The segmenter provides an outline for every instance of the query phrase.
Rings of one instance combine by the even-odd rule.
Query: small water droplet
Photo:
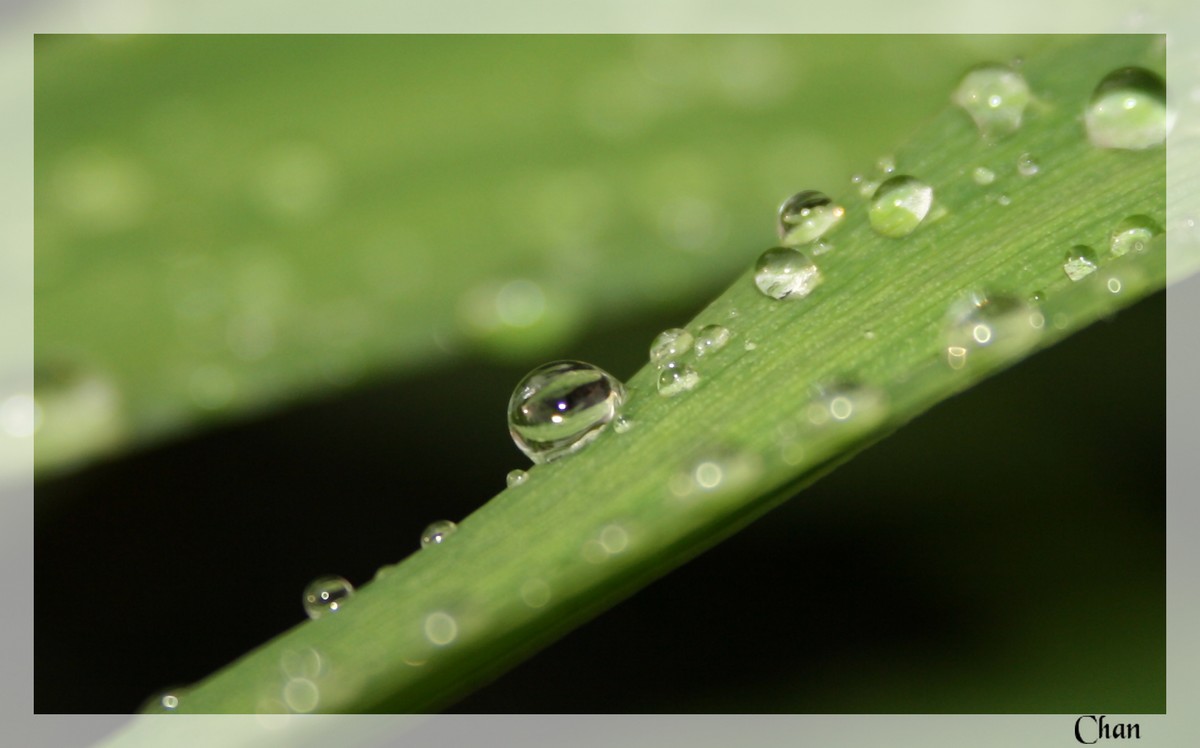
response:
[[[747,351],[751,351],[757,349],[757,343],[752,340],[747,339],[744,344],[743,348]]]
[[[599,540],[600,544],[606,553],[610,555],[616,555],[621,553],[628,547],[629,541],[629,536],[627,530],[622,526],[618,524],[611,524],[603,527],[599,534]]]
[[[295,713],[305,714],[314,711],[320,703],[320,692],[318,686],[311,680],[307,678],[291,678],[285,684],[282,692],[283,700],[289,710]]]
[[[350,582],[342,577],[334,575],[329,575],[316,578],[306,587],[303,596],[303,606],[310,619],[318,619],[327,614],[341,610],[347,600],[353,596],[354,589]]]
[[[995,179],[995,174],[992,170],[982,166],[978,166],[972,172],[972,178],[975,183],[982,186],[991,184]]]
[[[1029,153],[1023,153],[1018,157],[1017,166],[1017,171],[1022,176],[1029,177],[1038,174],[1040,170],[1040,166]]]
[[[860,174],[856,174],[851,177],[851,182],[856,188],[860,196],[865,197],[869,197],[873,195],[878,188],[879,184],[879,180],[868,179]]]
[[[1101,80],[1092,95],[1085,113],[1085,123],[1089,141],[1095,146],[1108,149],[1141,150],[1162,145],[1166,139],[1168,124],[1165,83],[1158,75],[1142,68],[1128,67],[1114,71]]]
[[[865,339],[870,340],[875,340],[877,336],[873,330],[866,330],[863,335]]]
[[[323,674],[325,667],[325,660],[318,650],[311,648],[307,648],[300,650],[287,650],[280,656],[280,668],[284,675],[290,678],[306,678],[314,680],[319,678]]]
[[[174,687],[161,691],[147,699],[139,709],[139,713],[152,714],[168,714],[177,712],[184,694],[185,688]]]
[[[619,414],[613,422],[614,431],[618,433],[625,433],[631,430],[635,423],[633,419],[623,414]]]
[[[524,603],[531,608],[540,608],[545,606],[551,599],[551,589],[547,583],[540,579],[531,579],[523,583],[520,589],[520,595]]]
[[[787,246],[797,246],[810,243],[819,239],[842,220],[845,214],[844,208],[833,203],[831,199],[821,192],[808,190],[799,192],[786,199],[779,207],[777,229],[781,242]]]
[[[458,623],[451,615],[441,611],[430,613],[426,618],[424,624],[424,632],[428,641],[437,646],[445,646],[455,641],[458,635]]]
[[[1157,223],[1147,216],[1143,215],[1134,215],[1121,220],[1112,230],[1110,246],[1113,255],[1121,256],[1130,252],[1139,253],[1145,252],[1154,237],[1161,233],[1161,229]]]
[[[880,234],[891,237],[903,237],[913,232],[930,212],[933,200],[933,188],[912,176],[902,175],[890,178],[880,185],[873,198],[868,214],[871,225]]]
[[[454,534],[458,529],[457,524],[452,521],[446,520],[440,520],[432,523],[425,528],[420,537],[420,547],[423,548],[444,543],[448,537]],[[510,481],[510,486],[515,484]]]
[[[1011,197],[1003,193],[997,196],[996,201],[1000,206],[1007,206],[1011,204]]]
[[[556,361],[536,368],[522,379],[513,392],[508,409],[508,419],[510,434],[519,448],[536,463],[549,462],[581,449],[595,439],[612,419],[624,399],[625,391],[620,381],[598,367],[578,361]]]
[[[886,398],[881,390],[865,385],[847,382],[835,382],[817,387],[817,394],[804,410],[807,419],[813,426],[823,426],[827,424],[844,424],[852,421],[858,428],[866,428],[880,422],[886,410]]]
[[[687,330],[680,328],[670,328],[658,334],[652,342],[649,353],[651,363],[659,367],[676,360],[690,351],[693,345],[693,336]]]
[[[694,389],[700,381],[700,375],[690,365],[685,364],[664,368],[659,375],[657,389],[659,394],[666,397],[672,397]]]
[[[726,493],[745,487],[761,474],[761,462],[757,454],[726,449],[713,449],[702,454],[690,462],[670,480],[669,488],[677,498],[688,498],[698,495]]]
[[[718,351],[725,347],[732,336],[731,331],[721,325],[713,324],[702,327],[696,334],[694,348],[696,356],[701,357]]]
[[[809,250],[813,256],[818,256],[826,254],[834,249],[834,244],[825,238],[819,239],[810,246]]]
[[[945,348],[948,364],[955,369],[963,368],[968,362],[968,358],[984,352],[998,356],[1014,353],[1030,346],[1039,338],[1039,327],[1033,323],[1035,315],[1041,316],[1035,307],[1015,297],[996,293],[975,292],[951,305],[945,326]]]
[[[528,474],[525,470],[519,469],[515,469],[506,474],[506,485],[510,488],[522,485],[528,480]]]
[[[810,294],[823,280],[819,269],[808,256],[799,250],[783,247],[770,248],[760,256],[755,267],[755,284],[762,293],[777,300],[788,299],[801,299]]]
[[[883,155],[877,160],[876,167],[879,172],[886,175],[894,173],[896,169],[896,162],[894,157],[890,155]]]
[[[964,110],[971,117],[982,136],[986,138],[999,137],[1013,132],[1020,127],[1024,113],[1032,97],[1027,83],[1021,74],[1009,67],[1001,64],[989,63],[972,68],[964,77],[952,95],[952,101]]]
[[[1073,281],[1079,281],[1096,271],[1098,266],[1095,255],[1091,248],[1084,245],[1076,245],[1067,255],[1063,267],[1065,274]]]

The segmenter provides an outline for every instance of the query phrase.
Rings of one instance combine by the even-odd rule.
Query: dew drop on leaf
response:
[[[776,300],[805,298],[823,281],[819,268],[808,256],[799,250],[783,247],[770,248],[760,256],[756,264],[754,280],[757,287],[762,293]]]
[[[697,357],[702,357],[717,352],[726,346],[732,336],[731,331],[720,325],[712,324],[703,327],[698,330],[695,337],[694,350]]]
[[[1136,253],[1145,252],[1153,238],[1161,233],[1161,229],[1157,223],[1147,216],[1143,215],[1133,215],[1121,220],[1112,230],[1110,240],[1110,248],[1113,255],[1121,256],[1131,252]]]
[[[683,364],[665,368],[660,372],[657,385],[657,390],[660,395],[666,397],[672,397],[694,389],[699,384],[700,376],[691,365]]]
[[[1097,270],[1097,262],[1095,254],[1090,247],[1083,245],[1077,245],[1071,249],[1067,255],[1063,265],[1063,270],[1069,279],[1076,282],[1081,280]]]
[[[307,615],[312,619],[318,619],[327,614],[339,611],[348,599],[354,595],[354,589],[350,582],[342,577],[334,575],[326,575],[314,579],[305,589],[303,595],[303,606]]]
[[[777,229],[780,240],[785,246],[798,246],[810,243],[819,239],[842,220],[845,214],[843,206],[834,204],[830,198],[818,191],[807,190],[799,192],[786,199],[779,207]]]
[[[516,387],[509,402],[508,419],[510,434],[519,448],[535,463],[549,462],[580,450],[596,438],[615,415],[625,396],[625,389],[619,380],[596,366],[578,361],[556,361],[538,367],[525,376]]]
[[[1162,145],[1165,141],[1169,124],[1165,82],[1158,75],[1142,68],[1128,67],[1114,71],[1103,78],[1092,94],[1085,112],[1085,123],[1089,141],[1099,148],[1129,150],[1142,150]]]
[[[447,540],[446,539],[457,531],[457,524],[452,521],[446,520],[439,520],[428,525],[422,533],[420,539],[420,547],[424,548],[435,545],[439,545]],[[509,486],[514,485],[510,479]]]
[[[1031,100],[1030,89],[1023,76],[1008,66],[989,62],[969,70],[952,95],[952,101],[964,110],[973,120],[981,135],[987,138],[999,137],[1016,131],[1020,126],[1026,109]]]
[[[658,334],[652,342],[649,353],[651,363],[661,367],[679,358],[690,351],[693,345],[693,335],[683,328],[670,328]]]
[[[890,178],[880,185],[873,198],[868,213],[869,220],[875,231],[885,236],[897,238],[911,234],[929,214],[933,201],[933,188],[912,176],[901,175]]]

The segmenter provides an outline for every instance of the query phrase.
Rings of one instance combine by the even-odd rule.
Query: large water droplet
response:
[[[1143,68],[1129,67],[1110,72],[1096,87],[1085,112],[1085,123],[1089,140],[1092,144],[1102,148],[1132,150],[1141,150],[1162,145],[1166,139],[1168,124],[1165,82],[1157,75]]]
[[[1039,325],[1035,323],[1040,316],[1037,309],[1016,297],[1002,294],[975,292],[952,305],[947,316],[945,335],[947,361],[952,368],[959,369],[985,352],[990,355],[999,356],[1015,353],[1032,345],[1039,337]]]
[[[756,264],[754,281],[757,287],[764,294],[777,300],[803,298],[810,294],[823,280],[819,269],[808,256],[799,250],[783,247],[777,247],[768,250],[761,255]]]
[[[659,333],[652,342],[649,353],[651,362],[657,366],[662,366],[679,358],[690,351],[693,345],[693,336],[687,330],[680,328],[672,328]]]
[[[439,520],[428,525],[422,533],[420,539],[420,544],[421,548],[442,544],[447,538],[455,533],[458,529],[457,524],[452,521],[446,520]]]
[[[1083,245],[1076,245],[1067,255],[1062,268],[1071,281],[1079,281],[1096,271],[1098,266],[1095,254],[1090,247]]]
[[[306,587],[303,596],[303,606],[310,619],[317,619],[327,614],[339,611],[348,599],[354,595],[354,589],[350,582],[342,577],[334,575],[329,575],[316,578]]]
[[[694,348],[697,358],[722,350],[732,337],[731,331],[720,325],[712,324],[703,327],[696,333]]]
[[[1020,127],[1024,113],[1031,100],[1030,89],[1022,75],[1009,67],[999,64],[991,63],[975,67],[966,74],[952,95],[953,102],[965,110],[975,123],[980,133],[985,137],[998,137],[1012,132]]]
[[[834,204],[830,198],[818,191],[802,191],[793,195],[783,202],[778,211],[778,234],[783,244],[789,246],[797,246],[813,242],[820,238],[837,224],[846,215],[843,206]]]
[[[933,201],[933,188],[912,176],[900,175],[889,179],[880,185],[873,198],[868,214],[871,225],[880,234],[891,237],[903,237],[913,232],[928,215]]]
[[[691,390],[696,387],[700,380],[700,376],[691,365],[684,364],[665,368],[659,374],[657,389],[660,395],[667,397],[672,397]]]
[[[1141,253],[1148,248],[1152,239],[1161,232],[1161,227],[1152,219],[1144,215],[1134,215],[1121,220],[1114,228],[1111,233],[1110,249],[1114,255],[1121,256],[1130,252]]]
[[[557,361],[538,367],[523,378],[514,391],[508,407],[508,420],[510,433],[518,447],[536,463],[549,462],[581,449],[593,440],[612,419],[625,396],[624,388],[620,381],[598,367],[578,361]]]

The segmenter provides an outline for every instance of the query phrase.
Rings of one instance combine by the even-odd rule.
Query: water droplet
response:
[[[1040,304],[1044,302],[1046,298],[1045,292],[1038,290],[1030,295],[1030,301],[1035,304]]]
[[[283,700],[289,710],[295,713],[305,714],[314,711],[320,703],[320,692],[318,686],[313,681],[306,678],[291,678],[285,684],[282,692]]]
[[[834,249],[834,244],[823,237],[812,244],[809,249],[813,256],[819,256],[828,253]]]
[[[1129,252],[1142,253],[1147,249],[1152,239],[1162,231],[1159,225],[1146,215],[1134,215],[1121,220],[1112,230],[1110,247],[1113,254],[1119,256],[1124,255]]]
[[[744,344],[743,348],[747,351],[751,351],[757,349],[757,343],[749,339],[747,339]]]
[[[677,498],[685,498],[708,494],[728,493],[743,488],[755,480],[761,474],[761,462],[757,454],[750,452],[741,452],[728,449],[714,449],[702,454],[670,479],[669,489]]]
[[[1072,281],[1079,281],[1097,270],[1097,264],[1094,252],[1088,247],[1084,245],[1076,245],[1067,255],[1062,269]]]
[[[804,412],[807,419],[813,426],[823,426],[827,424],[844,424],[852,421],[858,428],[866,428],[874,425],[882,419],[886,410],[886,398],[882,391],[876,388],[861,384],[845,382],[824,384],[817,388],[817,395],[807,406]]]
[[[851,177],[851,182],[856,188],[859,194],[863,197],[869,197],[874,194],[879,185],[877,180],[868,179],[861,174],[856,174]]]
[[[724,348],[732,336],[731,331],[721,325],[714,324],[705,326],[698,330],[695,339],[694,349],[697,357],[702,357],[708,354],[714,353]]]
[[[617,416],[613,423],[614,431],[618,433],[625,433],[629,431],[633,428],[635,421],[626,415],[622,414]]]
[[[1011,204],[1011,198],[1006,194],[1001,194],[996,198],[996,202],[1001,206],[1007,206]]]
[[[1017,171],[1021,176],[1028,177],[1038,174],[1040,170],[1040,166],[1029,153],[1023,153],[1018,157],[1017,166]]]
[[[978,66],[968,71],[952,95],[952,101],[964,110],[973,120],[981,135],[987,138],[999,137],[1013,132],[1020,127],[1024,113],[1032,97],[1027,83],[1022,75],[1011,68],[1000,64],[990,63]]]
[[[672,397],[695,388],[700,380],[700,375],[690,365],[684,364],[683,365],[667,367],[662,370],[659,375],[657,389],[660,395],[667,397]]]
[[[342,577],[334,575],[328,575],[316,578],[306,587],[303,596],[303,604],[305,611],[310,618],[315,620],[327,614],[339,611],[348,599],[354,595],[354,589],[350,582]]]
[[[522,485],[528,480],[528,474],[525,470],[519,469],[515,469],[506,474],[506,485],[510,488]]]
[[[508,420],[510,433],[518,447],[536,463],[549,462],[581,449],[597,437],[614,416],[625,395],[624,387],[618,380],[598,367],[578,361],[556,361],[536,368],[522,379],[513,392],[508,409]]]
[[[458,529],[457,524],[452,521],[446,520],[440,520],[432,523],[425,528],[420,537],[420,547],[424,548],[435,545],[439,545],[446,541],[447,538],[455,533]],[[510,480],[510,486],[514,484]]]
[[[881,174],[891,174],[895,172],[896,168],[896,162],[894,157],[890,155],[883,155],[877,160],[876,167]]]
[[[903,237],[913,232],[929,213],[933,200],[933,188],[912,176],[901,175],[890,178],[881,185],[873,197],[868,216],[872,227],[880,234],[891,237]]]
[[[313,648],[307,648],[302,650],[287,650],[280,656],[280,668],[284,675],[290,678],[306,678],[315,680],[323,674],[325,667],[325,661],[320,652]]]
[[[992,293],[974,292],[951,306],[947,316],[945,335],[947,361],[952,368],[959,369],[966,365],[969,357],[984,352],[997,356],[1014,353],[1030,346],[1038,339],[1039,329],[1034,323],[1034,317],[1038,312],[1036,308],[1013,296]]]
[[[622,552],[628,547],[629,541],[629,536],[627,530],[619,524],[611,524],[603,527],[599,534],[599,543],[606,553],[610,555],[616,555]]]
[[[521,586],[520,593],[522,599],[525,604],[532,608],[540,608],[545,606],[551,599],[551,589],[547,583],[539,579],[530,579]]]
[[[652,342],[649,353],[651,363],[661,367],[679,358],[690,351],[693,345],[693,336],[687,330],[680,328],[672,328],[659,333]]]
[[[147,699],[139,709],[139,713],[154,714],[168,714],[177,712],[185,689],[179,688],[168,688]]]
[[[820,238],[837,224],[846,215],[843,206],[834,204],[830,198],[820,192],[808,190],[796,193],[783,202],[778,211],[778,234],[783,244],[789,246],[797,246],[810,243]]]
[[[759,257],[755,269],[755,284],[762,293],[777,300],[803,298],[810,294],[823,280],[819,269],[808,256],[799,250],[783,247],[770,248]]]
[[[995,179],[995,174],[992,170],[982,166],[979,166],[974,169],[972,173],[972,178],[975,183],[982,186],[991,184]]]
[[[437,646],[445,646],[455,641],[458,635],[458,623],[451,615],[441,611],[430,613],[426,618],[424,624],[424,632],[428,641]]]
[[[1089,140],[1094,146],[1110,149],[1141,150],[1161,145],[1165,142],[1168,126],[1165,82],[1157,75],[1143,68],[1129,67],[1114,71],[1101,80],[1094,91],[1085,113],[1085,123]]]

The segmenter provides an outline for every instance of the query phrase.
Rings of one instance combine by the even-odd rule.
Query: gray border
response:
[[[745,0],[722,7],[677,1],[648,3],[634,0],[567,7],[554,2],[458,0],[435,6],[427,2],[382,3],[333,18],[328,4],[272,3],[265,9],[241,3],[208,3],[173,9],[151,0],[116,0],[32,8],[28,1],[0,10],[0,197],[6,213],[0,224],[0,306],[6,328],[0,338],[1,387],[28,387],[32,380],[32,32],[386,31],[737,32],[1167,32],[1169,41],[1169,80],[1179,119],[1168,145],[1169,254],[1175,264],[1200,257],[1200,210],[1185,171],[1192,172],[1200,110],[1198,15],[1187,3],[1159,0],[1122,10],[1080,2],[1067,7],[1027,0],[1015,0],[972,9],[952,0],[922,3],[923,13],[916,15],[914,3],[846,2],[809,7],[775,0]],[[1070,729],[1076,715],[1022,716],[616,716],[299,717],[312,737],[345,745],[498,746],[566,745],[679,746],[778,745],[1047,746],[1076,744]],[[1186,714],[1200,701],[1200,588],[1194,575],[1199,555],[1192,541],[1199,512],[1187,487],[1200,484],[1200,401],[1194,386],[1200,379],[1200,344],[1191,320],[1200,319],[1200,277],[1168,290],[1168,715],[1137,716],[1146,746],[1183,746],[1197,743]],[[63,747],[88,745],[128,722],[128,717],[32,715],[32,469],[0,486],[0,560],[9,583],[0,612],[0,697],[6,745]],[[249,717],[189,717],[169,716],[178,729],[178,745],[248,745],[232,735],[253,736],[253,745],[270,745],[280,724]],[[0,450],[18,450],[32,466],[32,448],[8,442]]]

